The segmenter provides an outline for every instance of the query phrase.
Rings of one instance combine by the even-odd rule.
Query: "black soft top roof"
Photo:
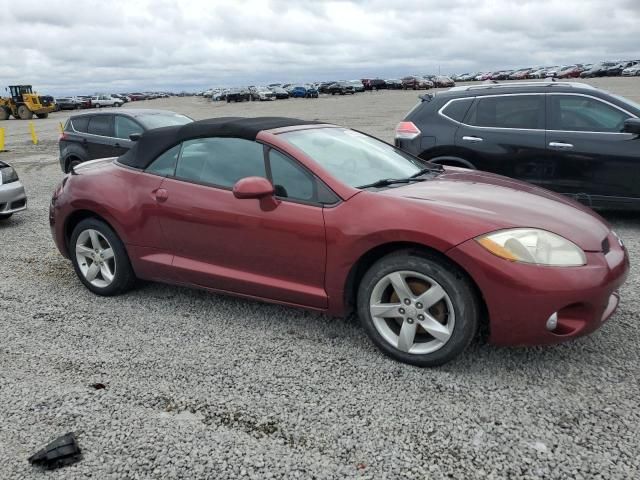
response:
[[[231,137],[255,140],[260,131],[284,127],[302,125],[310,125],[322,123],[318,121],[311,121],[282,117],[259,117],[253,118],[231,117],[220,117],[193,122],[184,125],[164,127],[150,130],[145,132],[130,150],[118,159],[119,163],[135,168],[144,169],[157,157],[170,148],[186,140],[208,137]]]

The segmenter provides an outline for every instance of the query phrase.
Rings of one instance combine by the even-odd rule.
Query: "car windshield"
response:
[[[425,166],[417,159],[408,155],[381,141],[350,129],[342,128],[328,127],[294,131],[280,134],[285,140],[306,154],[337,179],[344,183],[353,187],[370,184],[383,179],[407,178],[421,171]]]
[[[168,114],[146,114],[136,117],[146,128],[151,129],[162,127],[178,125],[182,125],[193,122],[193,120],[185,115],[177,114]]]

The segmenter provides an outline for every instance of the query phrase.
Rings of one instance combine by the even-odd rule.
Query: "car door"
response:
[[[114,133],[114,116],[110,114],[97,114],[90,117],[87,133],[88,133],[86,146],[89,156],[89,160],[94,159],[111,157],[114,156],[114,145],[116,142],[113,137]]]
[[[640,142],[636,135],[622,132],[624,121],[635,116],[618,106],[599,98],[584,94],[574,93],[549,93],[547,97],[547,148],[548,156],[553,167],[554,177],[548,187],[560,192],[571,195],[592,206],[606,206],[615,203],[620,206],[638,204],[640,200]]]
[[[142,134],[144,130],[143,126],[133,119],[124,115],[114,115],[114,136],[116,140],[113,146],[113,156],[119,156],[125,153],[133,146],[134,142],[130,139],[130,135],[135,134]]]
[[[467,158],[477,169],[487,171],[535,183],[539,182],[546,174],[544,116],[545,107],[543,94],[503,94],[476,97],[455,135],[455,144],[468,152]]]
[[[203,138],[184,142],[174,176],[165,180],[161,186],[162,222],[163,230],[174,250],[174,265],[184,282],[255,297],[318,308],[327,308],[327,296],[324,289],[325,257],[325,231],[322,206],[274,199],[237,199],[231,189],[239,179],[251,176],[267,177],[263,145],[256,142],[234,138]]]

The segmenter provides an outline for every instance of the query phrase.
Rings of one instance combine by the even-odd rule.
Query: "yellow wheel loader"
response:
[[[52,97],[42,96],[33,91],[31,85],[19,85],[17,86],[9,86],[10,97],[4,97],[0,98],[0,120],[5,120],[12,116],[17,119],[27,120],[32,118],[34,114],[39,118],[47,118],[48,114],[55,110],[55,103]]]

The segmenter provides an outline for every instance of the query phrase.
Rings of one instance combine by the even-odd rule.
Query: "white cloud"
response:
[[[333,77],[350,78],[373,75],[398,76],[407,73],[454,72],[611,59],[640,57],[637,40],[640,34],[640,0],[521,0],[405,0],[396,3],[388,0],[316,1],[274,0],[112,1],[28,0],[19,2],[0,0],[0,43],[0,77],[6,83],[33,83],[40,91],[90,93],[97,91],[120,91],[166,89],[193,89],[219,84],[242,84],[281,80],[313,80]]]

